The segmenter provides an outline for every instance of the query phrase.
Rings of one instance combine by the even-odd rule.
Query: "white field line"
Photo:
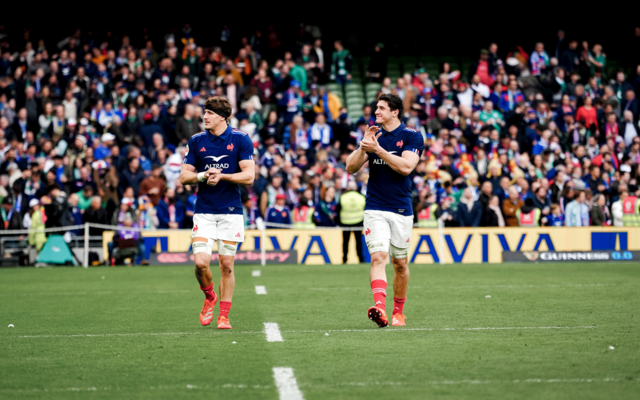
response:
[[[280,331],[277,327],[279,333],[317,333],[340,332],[368,332],[372,333],[379,332],[427,331],[471,331],[494,330],[525,330],[542,329],[546,330],[563,329],[596,329],[598,326],[575,326],[571,327],[567,326],[549,326],[547,327],[491,327],[447,328],[404,328],[376,329],[316,330],[302,330]],[[4,338],[76,338],[135,336],[166,336],[189,335],[207,335],[230,334],[264,334],[266,331],[230,331],[186,332],[145,333],[121,333],[99,334],[79,334],[57,335],[34,335],[12,336],[4,336]]]
[[[409,286],[409,289],[469,289],[480,288],[484,289],[489,288],[534,288],[538,287],[561,288],[601,287],[630,286],[638,286],[638,284],[628,283],[621,283],[619,284],[576,284],[560,285],[556,284],[542,285],[478,285],[456,286]],[[343,290],[369,290],[371,289],[365,286],[358,287],[312,287],[307,290],[320,291]]]
[[[264,324],[267,342],[279,342],[283,341],[282,335],[277,323],[269,323],[265,322]]]
[[[288,367],[273,367],[273,373],[275,382],[278,392],[280,400],[303,400],[304,398],[299,388],[292,368]]]
[[[253,271],[252,272],[252,277],[260,277],[261,275],[261,271],[259,270],[255,270]]]
[[[196,293],[196,290],[158,290],[154,291],[115,291],[51,292],[35,292],[13,293],[0,293],[0,297],[33,296],[75,296],[98,295],[111,295],[116,294],[120,295],[137,294],[160,294],[183,293]],[[626,283],[619,284],[579,284],[559,285],[555,284],[545,285],[479,285],[457,286],[410,286],[409,289],[473,289],[510,288],[534,288],[538,287],[559,288],[579,288],[602,287],[631,286],[640,286],[640,284]],[[371,289],[365,285],[358,287],[313,287],[307,289],[313,291],[329,291],[352,290],[359,290],[368,291]],[[261,276],[260,271],[252,271],[252,276]],[[270,290],[281,291],[288,291],[291,289],[279,288]],[[244,291],[249,291],[252,289],[234,289],[239,292]],[[253,275],[257,272],[259,275]]]
[[[640,378],[571,378],[567,379],[557,378],[550,379],[546,378],[537,378],[533,379],[499,380],[477,380],[473,379],[457,380],[423,381],[401,382],[382,382],[378,381],[374,382],[336,382],[332,385],[320,384],[301,384],[296,386],[314,388],[348,386],[357,386],[361,387],[378,386],[424,386],[457,385],[518,384],[545,384],[568,383],[602,383],[619,382],[640,383]],[[81,392],[104,391],[137,391],[160,390],[208,390],[218,388],[241,389],[252,389],[271,390],[274,386],[266,385],[238,384],[226,384],[217,386],[205,385],[191,385],[156,386],[128,388],[126,387],[112,387],[56,388],[34,389],[0,389],[0,393],[59,392],[72,392],[77,391]]]
[[[266,287],[265,286],[257,285],[259,286],[255,286],[255,293],[259,295],[266,295],[267,293]]]

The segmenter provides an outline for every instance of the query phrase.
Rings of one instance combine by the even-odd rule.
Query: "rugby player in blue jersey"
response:
[[[420,158],[424,145],[423,137],[419,132],[407,127],[401,120],[404,110],[402,98],[394,94],[383,94],[378,99],[375,115],[377,125],[368,128],[359,146],[347,159],[347,172],[353,174],[360,170],[365,162],[369,161],[369,176],[364,217],[364,226],[365,238],[371,257],[370,279],[375,305],[368,309],[368,317],[382,327],[389,325],[385,304],[387,281],[385,268],[390,253],[394,271],[394,307],[392,315],[392,326],[406,326],[403,310],[409,281],[408,257],[413,221],[413,213],[411,200],[412,186],[411,176]]]
[[[193,220],[192,245],[195,262],[195,273],[206,298],[200,314],[201,325],[209,325],[213,318],[214,308],[218,298],[214,291],[210,266],[213,245],[217,240],[221,278],[219,286],[220,300],[220,314],[217,321],[217,329],[232,329],[228,316],[230,309],[235,283],[234,270],[234,258],[238,244],[244,241],[244,224],[239,185],[252,185],[255,178],[252,141],[247,134],[229,126],[226,121],[232,115],[232,106],[227,99],[220,97],[210,97],[204,104],[204,118],[205,131],[192,136],[189,140],[180,175],[180,182],[185,185],[198,184],[198,193]]]

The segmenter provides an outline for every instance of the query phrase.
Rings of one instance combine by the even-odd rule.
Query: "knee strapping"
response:
[[[237,248],[237,244],[231,244],[225,243],[221,240],[218,240],[218,253],[219,255],[230,256],[235,256]]]
[[[376,252],[383,252],[387,253],[389,250],[389,239],[373,239],[371,240],[366,242],[370,255]]]
[[[391,244],[390,247],[390,256],[396,259],[403,259],[407,257],[408,255],[408,248],[399,248]]]
[[[206,242],[200,242],[202,241],[193,242],[192,247],[193,254],[204,253],[211,255],[213,250],[213,240],[210,239]]]

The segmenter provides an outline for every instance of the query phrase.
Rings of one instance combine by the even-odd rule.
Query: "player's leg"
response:
[[[403,216],[396,214],[390,213],[387,215],[391,231],[391,235],[390,252],[392,264],[394,268],[394,279],[393,283],[394,293],[394,308],[392,314],[392,326],[406,326],[405,317],[403,313],[403,309],[406,299],[410,276],[410,272],[408,264],[408,254],[413,222],[412,216]]]
[[[219,286],[220,299],[220,313],[218,319],[218,329],[232,329],[228,318],[231,307],[233,294],[235,286],[234,263],[234,258],[237,246],[236,242],[219,240],[218,241],[219,263],[221,275]]]
[[[385,268],[388,260],[388,254],[390,239],[390,229],[388,224],[379,211],[365,210],[364,220],[365,238],[371,257],[370,281],[375,305],[368,310],[368,317],[382,327],[388,326],[388,320],[386,313],[385,301],[386,297],[387,280]]]
[[[229,318],[229,313],[231,309],[233,294],[235,285],[234,264],[234,258],[239,242],[244,242],[244,223],[242,215],[233,214],[217,215],[218,223],[218,244],[219,262],[221,274],[221,278],[219,286],[219,290],[221,298],[220,307],[221,310],[218,319],[218,329],[231,329]]]
[[[393,283],[394,295],[393,299],[394,301],[394,307],[392,313],[392,325],[397,326],[402,326],[406,325],[405,321],[405,317],[403,313],[403,309],[406,298],[410,275],[407,256],[406,255],[401,259],[391,257],[392,264],[394,268],[394,279]]]
[[[217,301],[217,296],[213,289],[212,276],[210,268],[211,256],[215,234],[215,223],[208,216],[197,214],[194,217],[194,227],[192,231],[192,248],[194,256],[195,268],[195,275],[205,296],[205,300],[200,315],[200,320],[202,325],[209,325],[213,318],[214,308]]]

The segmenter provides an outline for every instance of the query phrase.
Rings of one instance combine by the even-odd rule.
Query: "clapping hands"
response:
[[[361,142],[360,143],[360,148],[367,153],[375,153],[380,147],[378,139],[383,132],[377,133],[380,129],[375,125],[368,128],[367,129]]]

